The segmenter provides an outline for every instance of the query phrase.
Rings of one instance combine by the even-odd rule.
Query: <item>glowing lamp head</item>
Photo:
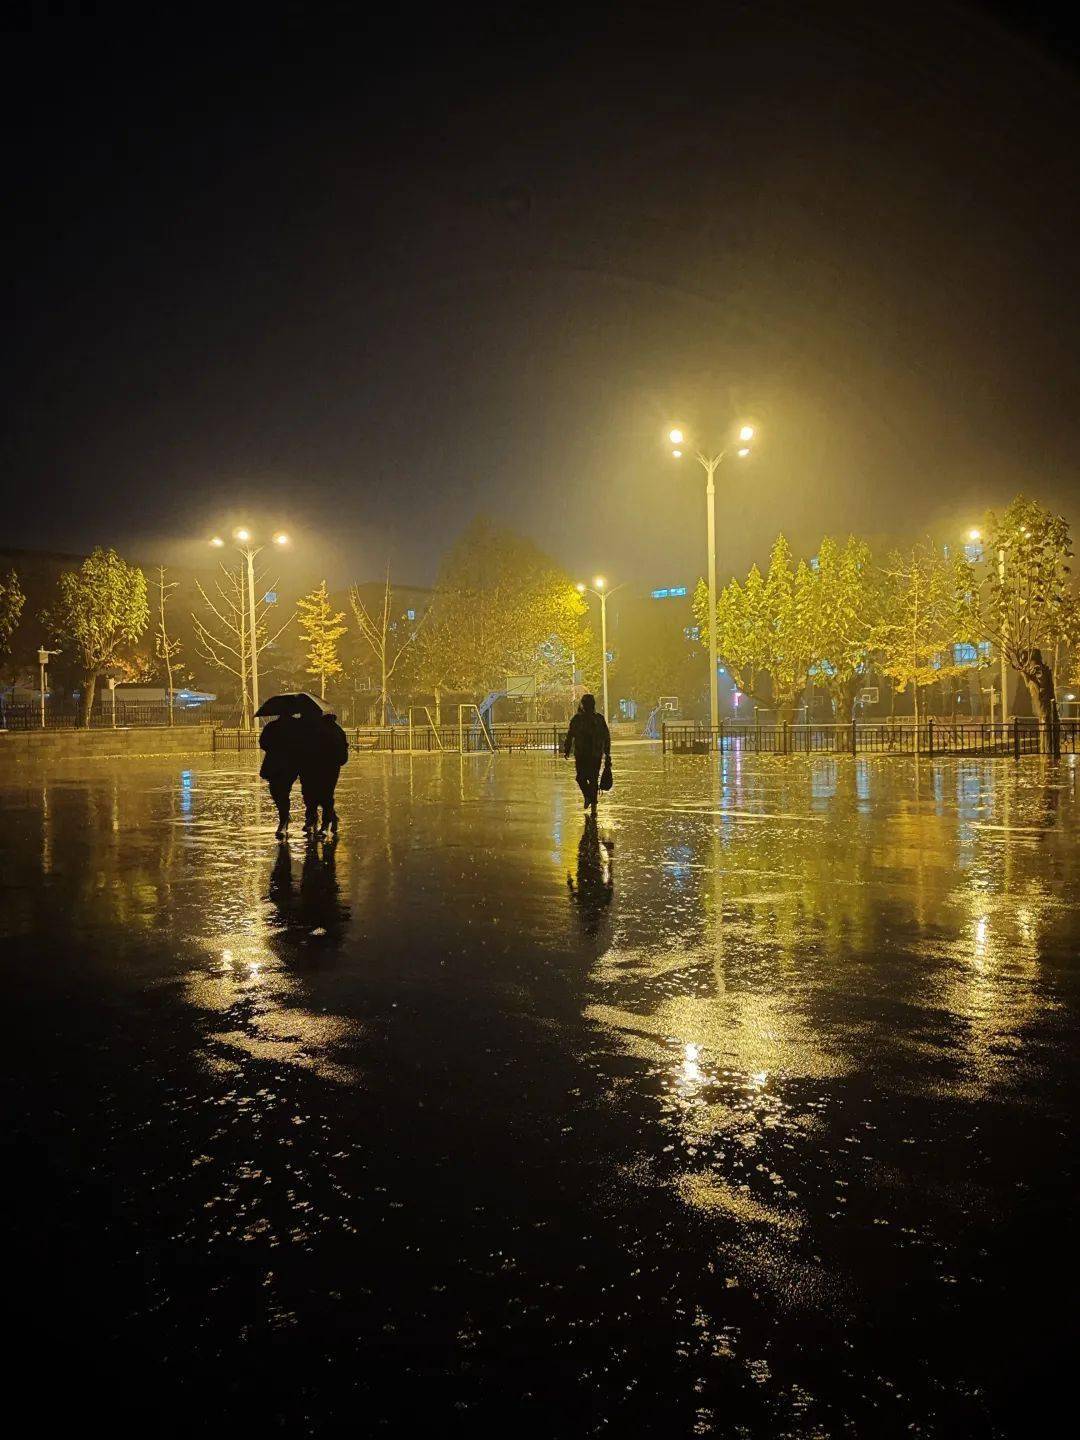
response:
[[[575,587],[578,593],[583,594],[585,593],[586,587],[583,582],[578,582]]]
[[[289,536],[284,532],[279,532],[274,535],[273,540],[276,545],[283,546],[289,543]]]
[[[219,536],[213,536],[209,543],[212,547],[219,548],[223,548],[225,541]]]
[[[233,533],[235,539],[243,543],[248,542],[251,538],[250,532],[245,528],[237,528]]]
[[[977,542],[981,540],[981,531],[975,527],[968,531],[968,539],[972,542]]]
[[[748,424],[742,426],[739,432],[739,439],[744,442],[751,440],[755,432],[753,426]]]
[[[749,447],[744,446],[739,448],[737,453],[740,458],[744,458],[750,454],[750,450]]]
[[[597,590],[602,591],[605,587],[606,583],[604,577],[596,577],[594,583]]]
[[[684,437],[682,431],[677,428],[673,428],[669,433],[669,439],[673,445],[681,445]]]
[[[677,459],[682,458],[682,453],[684,452],[677,448],[672,450],[672,456]]]

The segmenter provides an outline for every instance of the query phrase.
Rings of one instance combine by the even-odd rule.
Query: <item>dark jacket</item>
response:
[[[328,716],[312,723],[306,733],[301,763],[301,772],[307,774],[335,774],[348,761],[348,742],[344,731],[334,718]]]
[[[259,740],[260,748],[265,752],[259,774],[261,778],[268,780],[290,777],[295,779],[299,772],[305,746],[304,741],[305,737],[303,723],[298,717],[286,715],[270,721],[262,729]]]
[[[610,754],[610,732],[606,721],[600,713],[580,710],[571,718],[564,746],[564,755],[568,757],[573,751],[577,767],[583,769],[598,768],[602,759]]]

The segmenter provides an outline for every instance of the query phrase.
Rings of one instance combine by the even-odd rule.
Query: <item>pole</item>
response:
[[[1007,664],[1003,644],[999,652],[1001,699],[1001,715],[1002,723],[1007,723],[1009,719],[1007,679]],[[1005,569],[1005,559],[1004,548],[999,548],[998,553],[999,583],[1004,606]]]
[[[250,657],[252,696],[252,721],[254,727],[254,714],[259,708],[259,696],[257,658],[257,636],[254,577],[254,557],[257,552],[250,549],[244,551],[247,563],[247,579],[249,610]]]
[[[717,634],[716,604],[715,495],[714,474],[720,458],[716,457],[704,462],[707,474],[708,551],[709,625],[710,694],[710,728],[715,732],[719,725]]]
[[[602,668],[604,717],[606,722],[609,718],[608,695],[608,672],[606,628],[606,592],[602,591],[600,595],[602,622]]]
[[[44,661],[40,663],[40,717],[42,730],[46,727],[46,665]]]

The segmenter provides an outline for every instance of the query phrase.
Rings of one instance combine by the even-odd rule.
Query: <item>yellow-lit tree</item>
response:
[[[317,588],[297,601],[299,632],[307,647],[307,673],[318,678],[320,698],[325,698],[327,679],[343,674],[343,667],[338,654],[337,642],[347,631],[344,612],[332,612],[325,578]]]

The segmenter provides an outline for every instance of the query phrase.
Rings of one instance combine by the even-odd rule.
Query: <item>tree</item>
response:
[[[829,692],[835,702],[838,715],[849,720],[853,714],[857,690],[869,667],[873,636],[882,614],[883,580],[880,568],[875,564],[868,543],[849,535],[842,549],[830,536],[823,538],[818,553],[817,576],[820,589],[820,622],[813,679]]]
[[[455,638],[452,615],[444,596],[436,591],[420,628],[406,654],[404,682],[412,693],[433,695],[435,709],[434,720],[436,727],[442,724],[441,709],[442,695],[453,687],[454,644]]]
[[[249,687],[250,665],[250,627],[253,620],[248,611],[246,578],[243,570],[231,570],[222,563],[220,567],[223,579],[215,580],[213,599],[199,580],[196,587],[209,613],[205,621],[193,612],[196,649],[200,656],[217,669],[234,676],[238,680],[241,694],[241,717],[243,728],[250,729],[252,708]],[[276,641],[292,621],[292,614],[271,634],[267,621],[271,603],[264,599],[256,601],[254,620],[256,655],[260,654]],[[266,593],[264,572],[257,577],[255,594]]]
[[[386,725],[389,696],[388,685],[403,655],[416,639],[418,629],[403,618],[393,615],[393,594],[388,564],[381,606],[369,608],[364,602],[358,586],[353,585],[350,590],[350,601],[360,635],[370,650],[379,668],[380,680],[379,709],[381,725]]]
[[[1038,719],[1045,724],[1056,720],[1054,669],[1048,660],[1076,630],[1076,602],[1069,589],[1071,538],[1068,522],[1020,494],[1000,516],[991,511],[985,525],[985,562],[979,600],[979,626],[983,637],[991,642],[1025,681]]]
[[[619,695],[632,697],[642,708],[653,708],[662,696],[679,697],[683,704],[697,699],[702,686],[701,652],[688,606],[671,600],[648,600],[640,603],[627,613],[631,623],[625,640],[620,647],[617,672]]]
[[[12,570],[5,579],[0,578],[0,655],[10,654],[12,639],[19,623],[25,602],[25,596],[22,592],[16,572]]]
[[[717,598],[717,627],[718,653],[724,658],[739,690],[766,706],[774,706],[782,719],[792,717],[821,647],[822,620],[820,583],[815,572],[802,560],[795,566],[790,548],[782,533],[773,544],[767,576],[763,578],[756,565],[751,567],[745,586],[733,579]],[[700,581],[693,599],[702,645],[708,645],[708,591]]]
[[[158,565],[155,585],[157,605],[157,621],[154,636],[154,654],[164,669],[165,674],[169,724],[173,724],[173,715],[175,682],[183,668],[180,663],[181,641],[170,636],[167,625],[167,604],[169,595],[177,588],[178,582],[166,581],[166,567]]]
[[[73,651],[81,668],[82,687],[80,709],[80,725],[89,725],[98,678],[107,667],[115,662],[122,647],[132,644],[145,632],[149,617],[146,579],[139,567],[128,565],[113,549],[96,548],[77,570],[65,572],[59,577],[59,595],[56,605],[44,618],[61,647]]]
[[[325,579],[311,594],[298,600],[298,630],[307,647],[307,673],[316,677],[320,686],[320,698],[325,698],[327,678],[343,674],[343,667],[338,655],[337,642],[347,631],[347,627],[341,623],[345,617],[344,612],[332,612]]]
[[[501,688],[510,673],[534,675],[541,689],[567,688],[571,655],[580,656],[588,647],[587,605],[568,577],[534,544],[479,518],[459,539],[440,568],[432,609],[439,619],[439,630],[445,649],[445,670],[453,689],[478,694]]]
[[[920,718],[920,689],[961,672],[967,667],[955,661],[955,645],[970,645],[978,632],[969,566],[960,554],[948,559],[930,540],[906,554],[894,553],[885,569],[881,614],[872,633],[873,648],[879,652],[882,671],[892,679],[901,693],[910,686],[913,692],[916,725]]]

